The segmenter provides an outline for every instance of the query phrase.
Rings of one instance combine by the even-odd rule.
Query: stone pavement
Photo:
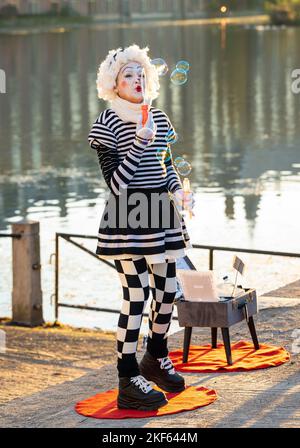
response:
[[[300,427],[300,354],[294,353],[290,362],[278,367],[249,372],[202,374],[184,374],[187,384],[203,386],[216,389],[219,399],[209,406],[192,411],[163,417],[153,418],[114,420],[104,420],[85,417],[76,413],[73,408],[76,402],[100,392],[117,387],[117,376],[114,362],[105,363],[101,368],[88,368],[85,372],[81,372],[79,377],[46,387],[42,390],[23,397],[12,399],[0,405],[0,427],[26,427],[35,428],[39,427],[100,428],[173,428],[236,427]],[[261,342],[266,342],[284,346],[291,352],[293,340],[292,334],[293,330],[300,327],[300,299],[285,299],[285,306],[281,305],[282,299],[261,298],[261,310],[256,319],[259,338]],[[231,335],[232,341],[249,338],[248,331],[244,322],[232,327]],[[205,329],[195,329],[193,333],[192,344],[197,345],[209,343],[209,331]],[[183,330],[170,336],[170,350],[182,347]],[[268,308],[263,309],[266,300],[270,300]],[[139,350],[139,359],[143,353]]]

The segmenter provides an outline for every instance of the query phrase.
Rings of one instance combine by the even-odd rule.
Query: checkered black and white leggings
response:
[[[123,301],[118,323],[117,336],[118,368],[119,376],[125,376],[129,377],[138,375],[139,371],[136,359],[136,352],[143,312],[149,295],[150,286],[151,288],[153,297],[149,312],[149,331],[147,345],[147,349],[152,356],[159,358],[164,357],[168,355],[167,340],[173,309],[173,305],[177,287],[176,276],[176,262],[173,258],[163,263],[151,264],[147,264],[145,257],[142,256],[138,258],[122,260],[114,260],[116,268],[120,278],[123,290]]]

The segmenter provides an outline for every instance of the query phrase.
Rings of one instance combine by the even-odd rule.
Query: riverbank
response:
[[[0,28],[4,27],[9,28],[31,27],[42,26],[51,26],[74,25],[85,24],[90,23],[93,21],[92,17],[78,16],[64,16],[46,15],[40,14],[42,15],[26,15],[22,16],[10,17],[5,18],[0,16]]]
[[[216,389],[219,399],[210,406],[190,412],[158,418],[145,419],[101,420],[83,417],[73,410],[76,402],[100,392],[117,387],[117,375],[115,367],[115,334],[68,327],[38,327],[33,329],[7,325],[9,321],[1,321],[0,330],[5,331],[7,339],[6,353],[0,353],[1,364],[0,427],[105,427],[109,428],[126,427],[168,427],[298,427],[300,419],[299,399],[300,389],[300,354],[292,353],[291,360],[282,366],[245,373],[220,374],[184,374],[188,385],[200,385]],[[261,310],[255,319],[260,342],[283,346],[291,352],[293,341],[292,331],[300,326],[300,303],[294,299],[286,299],[289,306],[282,305],[282,299],[273,298],[268,308]],[[249,338],[247,326],[243,322],[231,328],[231,342]],[[210,344],[208,329],[194,329],[192,345]],[[171,350],[182,347],[183,341],[183,329],[169,337],[169,346]],[[139,343],[138,360],[142,357],[143,351]]]
[[[155,16],[151,17],[146,17],[141,15],[137,15],[129,22],[123,22],[115,19],[107,20],[97,17],[84,17],[80,16],[70,17],[44,16],[26,16],[8,19],[0,18],[0,34],[20,34],[28,32],[61,32],[85,26],[100,28],[109,28],[113,27],[117,28],[140,27],[142,22],[144,27],[163,26],[179,26],[202,25],[217,25],[221,24],[234,25],[262,25],[271,23],[269,15],[263,14],[259,15],[253,15],[243,16],[239,15],[227,17],[220,17],[198,18],[193,19],[189,18],[183,19],[159,19]]]

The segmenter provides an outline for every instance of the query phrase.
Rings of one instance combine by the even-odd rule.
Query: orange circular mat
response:
[[[215,390],[202,387],[187,386],[185,390],[179,393],[165,393],[169,403],[155,411],[145,411],[121,409],[117,409],[117,399],[118,389],[115,389],[104,392],[88,398],[76,404],[75,409],[78,413],[88,417],[103,419],[143,418],[144,417],[159,417],[164,415],[173,414],[196,409],[210,404],[218,398]],[[161,389],[155,387],[156,391]]]
[[[218,344],[216,349],[212,349],[210,344],[202,346],[190,346],[188,360],[187,364],[182,362],[182,357],[183,351],[181,349],[168,353],[177,371],[186,372],[204,372],[202,373],[215,372],[246,371],[277,366],[287,362],[290,358],[289,352],[282,347],[278,347],[267,344],[260,343],[260,350],[255,350],[252,342],[240,341],[231,345],[232,357],[233,365],[227,365],[225,350],[223,344]]]

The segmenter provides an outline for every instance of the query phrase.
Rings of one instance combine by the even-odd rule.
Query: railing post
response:
[[[213,270],[213,249],[209,249],[209,270]]]
[[[13,280],[12,303],[12,319],[14,323],[29,326],[37,326],[44,323],[43,317],[42,304],[41,275],[40,252],[39,222],[26,220],[12,224],[12,233],[17,234],[21,234],[21,238],[13,238],[12,244],[13,248]]]
[[[59,236],[56,232],[55,243],[55,322],[59,321],[58,320],[58,310],[59,290]]]

